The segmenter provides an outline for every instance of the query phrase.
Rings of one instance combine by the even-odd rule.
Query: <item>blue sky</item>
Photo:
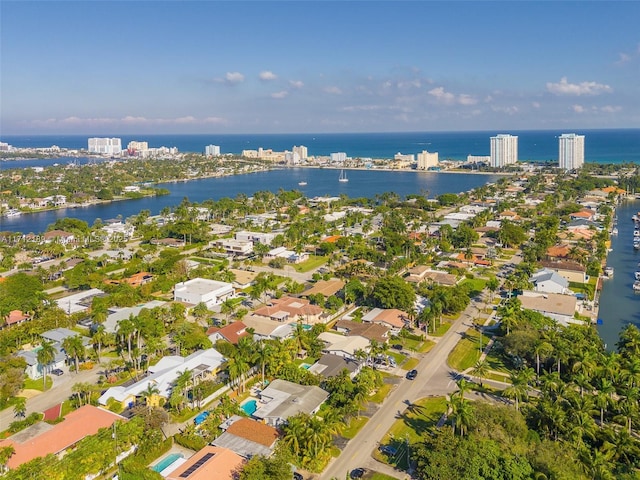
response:
[[[290,133],[622,128],[640,128],[640,2],[464,1],[257,1],[49,1],[41,2],[0,0],[0,134],[218,133]]]

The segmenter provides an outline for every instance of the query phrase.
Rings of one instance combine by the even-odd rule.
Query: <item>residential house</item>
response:
[[[183,239],[179,239],[167,237],[168,238],[154,239],[149,242],[153,245],[156,245],[168,247],[179,248],[184,247],[186,244]]]
[[[235,239],[239,241],[245,241],[252,242],[253,244],[260,243],[258,244],[270,245],[277,234],[272,232],[265,233],[261,232],[244,231],[240,231],[235,234]]]
[[[546,293],[569,294],[569,281],[553,270],[547,269],[540,269],[531,276],[530,281],[534,286],[534,291]]]
[[[365,322],[380,324],[389,328],[392,334],[398,334],[408,321],[408,315],[404,312],[397,309],[385,309],[375,308],[363,316],[362,321]]]
[[[320,375],[326,379],[340,375],[346,369],[349,373],[349,377],[352,379],[359,373],[362,367],[362,363],[352,358],[326,353],[314,364],[309,369],[310,372]]]
[[[312,287],[300,294],[305,297],[312,295],[322,294],[326,298],[330,296],[335,295],[343,289],[345,285],[344,281],[337,279],[332,279],[328,280],[320,280],[315,283]]]
[[[541,267],[552,270],[559,274],[570,282],[584,283],[587,281],[586,268],[582,265],[576,262],[568,261],[541,261],[540,263]]]
[[[242,321],[247,327],[252,329],[254,340],[279,339],[291,338],[295,327],[295,323],[283,323],[279,321],[259,316],[252,315],[244,316]]]
[[[174,470],[167,474],[165,478],[168,480],[208,480],[212,479],[221,480],[232,480],[236,479],[237,472],[240,470],[244,462],[243,458],[229,449],[216,446],[207,445],[200,450]]]
[[[389,328],[383,325],[374,323],[357,322],[345,319],[342,319],[337,321],[334,327],[337,332],[350,336],[360,336],[365,338],[370,341],[374,340],[379,343],[386,343],[388,339]]]
[[[111,307],[109,308],[107,317],[103,325],[106,331],[110,333],[115,333],[118,328],[118,323],[123,320],[129,319],[131,317],[137,317],[143,309],[151,309],[163,306],[167,304],[167,302],[157,300],[153,300],[133,307]]]
[[[25,313],[20,310],[11,310],[5,318],[5,322],[4,326],[8,327],[20,324],[25,322],[31,319],[31,316]]]
[[[226,341],[235,345],[237,345],[240,338],[251,335],[246,330],[247,326],[241,321],[237,321],[220,328],[216,327],[210,327],[206,333],[208,337],[214,344],[218,341]]]
[[[577,299],[574,295],[565,295],[553,293],[544,293],[528,291],[524,291],[518,298],[523,309],[529,309],[538,312],[555,320],[559,323],[566,326],[571,323],[584,323],[580,320],[575,319],[574,314],[576,313]]]
[[[312,305],[307,299],[284,296],[278,299],[271,299],[271,304],[253,311],[253,315],[264,317],[273,320],[286,323],[298,321],[308,324],[320,323],[326,319],[322,308],[316,305]]]
[[[281,379],[275,379],[264,389],[260,393],[260,400],[253,415],[256,418],[271,426],[278,427],[287,421],[287,419],[300,413],[305,413],[311,415],[316,413],[329,396],[328,392],[316,386],[306,386],[300,385]]]
[[[76,242],[75,235],[72,233],[60,230],[51,230],[43,234],[43,239],[44,243],[58,243],[66,245]]]
[[[233,287],[237,290],[244,290],[248,288],[255,283],[255,280],[259,273],[254,271],[235,269],[228,269],[234,275],[234,279],[232,283]]]
[[[114,222],[106,225],[101,228],[106,234],[109,240],[123,241],[128,240],[133,236],[135,229],[133,225],[126,223],[118,222]]]
[[[287,250],[286,247],[278,247],[271,250],[264,256],[264,260],[266,261],[277,258],[284,258],[288,263],[292,263],[297,264],[306,261],[309,257],[309,253],[303,252],[297,253],[291,250]]]
[[[157,388],[158,392],[150,401],[155,405],[159,404],[159,398],[168,399],[178,377],[185,371],[189,371],[194,382],[200,379],[213,378],[223,367],[227,360],[219,352],[212,348],[204,350],[199,350],[186,357],[176,356],[165,356],[155,365],[148,366],[149,375],[139,381],[127,386],[123,385],[109,388],[97,401],[102,405],[107,405],[110,399],[118,400],[123,408],[135,405],[137,399],[151,385]]]
[[[33,380],[42,378],[45,371],[45,366],[38,361],[37,354],[37,349],[35,350],[23,350],[16,353],[16,355],[25,359],[27,365],[25,371],[26,375]],[[53,362],[46,367],[46,371],[49,372],[55,369],[63,369],[67,358],[66,354],[62,352],[58,345],[54,346],[55,353]]]
[[[279,436],[278,430],[273,427],[249,418],[242,417],[234,415],[219,427],[225,432],[211,442],[212,445],[229,449],[244,458],[248,459],[257,455],[268,457],[272,454]]]
[[[177,283],[174,287],[174,300],[176,301],[194,305],[201,303],[205,303],[208,308],[221,304],[226,300],[235,296],[235,292],[231,283],[223,282],[200,278],[196,278],[183,282]]]
[[[370,345],[370,340],[364,337],[354,335],[350,336],[346,336],[335,333],[327,332],[323,332],[318,335],[318,339],[325,343],[325,345],[322,349],[322,353],[335,355],[341,357],[356,360],[356,352],[361,351],[367,351]]]
[[[221,239],[214,242],[214,245],[219,248],[224,250],[227,254],[237,256],[245,256],[251,254],[253,251],[254,246],[253,242],[244,240],[228,239]]]
[[[25,463],[38,457],[43,457],[50,454],[62,456],[66,450],[72,447],[85,437],[96,434],[101,428],[110,428],[116,421],[125,422],[125,418],[107,410],[90,405],[85,405],[66,415],[63,421],[54,425],[41,422],[6,439],[0,440],[0,450],[6,447],[13,447],[15,453],[9,457],[6,466],[10,469],[14,469]]]

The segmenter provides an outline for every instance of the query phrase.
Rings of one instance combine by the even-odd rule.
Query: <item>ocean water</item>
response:
[[[567,129],[565,130],[526,131],[421,132],[391,133],[281,134],[213,134],[183,135],[107,135],[111,137],[120,137],[124,147],[132,140],[148,142],[150,147],[176,147],[183,152],[203,152],[206,145],[212,144],[221,146],[221,153],[237,154],[246,149],[270,148],[277,151],[291,150],[294,145],[305,145],[312,156],[326,156],[334,152],[346,152],[349,157],[372,158],[392,158],[396,153],[416,154],[424,150],[439,153],[439,159],[466,160],[467,155],[489,155],[490,137],[500,133],[510,133],[519,137],[519,158],[524,161],[558,161],[558,136],[564,133],[585,134],[585,162],[612,163],[640,162],[640,129],[579,130]],[[98,134],[94,135],[1,136],[0,141],[7,142],[16,147],[48,147],[52,145],[73,149],[86,149],[89,136],[106,136]]]

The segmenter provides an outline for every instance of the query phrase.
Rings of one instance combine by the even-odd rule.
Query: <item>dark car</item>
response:
[[[397,449],[389,445],[380,445],[379,450],[383,453],[391,456],[395,456],[397,453]]]
[[[410,380],[414,380],[417,377],[418,371],[414,369],[407,372],[406,377],[406,378]]]
[[[53,374],[57,376],[60,376],[64,374],[63,370],[59,369],[54,369],[50,372]]]
[[[363,477],[365,472],[366,471],[362,468],[356,468],[350,472],[350,478],[353,479],[359,479]]]
[[[400,344],[393,344],[392,347],[393,349],[398,350],[402,350],[403,348],[404,347]]]
[[[293,479],[296,480],[304,480],[304,478],[300,473],[296,472],[294,472],[293,475]]]

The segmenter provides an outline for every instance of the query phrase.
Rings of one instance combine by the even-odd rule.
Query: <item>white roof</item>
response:
[[[212,348],[210,349],[197,351],[187,357],[175,356],[167,356],[162,358],[156,365],[149,367],[150,375],[143,379],[127,387],[121,386],[109,388],[99,399],[99,404],[106,405],[108,400],[112,398],[122,402],[131,396],[137,396],[148,388],[148,384],[153,384],[158,388],[160,396],[169,397],[174,384],[178,376],[186,370],[193,371],[200,371],[204,369],[212,371],[217,369],[227,360],[216,350]]]
[[[182,291],[186,290],[192,293],[200,294],[201,295],[220,290],[220,291],[231,290],[233,288],[231,283],[224,282],[200,278],[197,278],[183,282],[175,284],[175,291]]]
[[[152,309],[166,304],[167,302],[158,300],[154,300],[143,304],[132,307],[116,308],[110,308],[111,312],[104,323],[105,330],[112,333],[116,331],[117,329],[118,322],[127,319],[132,315],[136,318],[143,309]]]
[[[329,332],[323,332],[317,337],[322,341],[328,343],[328,346],[322,351],[334,352],[338,351],[353,355],[357,349],[365,350],[370,346],[370,341],[364,337],[357,335],[349,336],[345,336]]]
[[[55,300],[58,306],[58,307],[65,311],[65,313],[71,314],[87,310],[90,306],[91,300],[94,296],[100,295],[104,293],[102,290],[95,288]],[[83,305],[84,303],[88,305]]]

